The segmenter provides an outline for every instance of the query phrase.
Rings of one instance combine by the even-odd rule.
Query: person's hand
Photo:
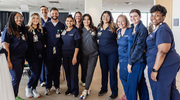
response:
[[[72,65],[75,65],[77,62],[77,58],[75,57],[73,57],[72,61]]]
[[[157,81],[157,78],[158,72],[151,72],[151,78],[153,81]]]
[[[132,73],[132,65],[128,64],[128,72],[131,73]]]
[[[10,70],[12,70],[13,66],[11,62],[8,62],[9,71]]]

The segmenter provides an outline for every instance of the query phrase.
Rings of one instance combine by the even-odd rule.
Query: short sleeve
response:
[[[78,30],[76,28],[76,31],[74,35],[74,40],[76,40],[80,39],[80,34]]]
[[[171,34],[170,36],[171,33],[165,29],[161,29],[163,30],[159,30],[156,34],[156,45],[158,45],[164,43],[171,43],[172,39]]]
[[[10,38],[7,27],[6,29],[4,29],[3,33],[2,31],[1,42],[5,42],[10,43]]]

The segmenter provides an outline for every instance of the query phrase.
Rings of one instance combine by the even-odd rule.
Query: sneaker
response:
[[[60,88],[56,88],[56,94],[60,94]]]
[[[85,87],[85,83],[82,83],[82,86]]]
[[[34,98],[39,98],[40,96],[40,94],[35,90],[37,89],[33,89],[32,91]]]
[[[25,94],[27,98],[32,98],[32,93],[31,88],[26,87],[25,89],[26,93]]]
[[[109,96],[111,99],[114,99],[118,96],[117,95],[113,95],[113,94]]]
[[[88,96],[89,95],[87,90],[84,90],[81,95],[80,98],[81,100],[85,100],[86,96]]]
[[[17,96],[15,100],[26,100],[21,98],[22,97]]]
[[[46,89],[45,91],[45,95],[49,95],[50,93],[50,89]]]
[[[107,93],[107,91],[103,91],[101,90],[98,94],[98,96],[102,96]]]
[[[40,84],[42,88],[43,87],[45,86],[45,82],[43,82]]]
[[[71,93],[70,89],[69,91],[68,89],[65,93],[65,95],[70,95]]]

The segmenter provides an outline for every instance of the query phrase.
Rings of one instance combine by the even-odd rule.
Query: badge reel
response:
[[[60,33],[58,29],[57,31],[56,38],[60,38]]]
[[[38,37],[34,31],[33,32],[33,42],[38,42]]]

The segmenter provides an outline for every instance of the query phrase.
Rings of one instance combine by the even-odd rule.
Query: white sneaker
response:
[[[86,96],[88,96],[88,91],[86,90],[84,90],[81,95],[80,98],[81,100],[85,100]]]
[[[50,89],[45,89],[45,95],[49,95],[50,93]]]
[[[39,98],[40,96],[40,94],[35,90],[37,89],[33,89],[32,91],[34,98]]]
[[[60,89],[58,88],[56,88],[56,94],[60,94]]]
[[[42,88],[43,87],[45,86],[45,82],[43,82],[40,84]]]
[[[31,88],[28,88],[27,85],[25,89],[26,93],[25,94],[27,98],[32,98],[32,93]]]

